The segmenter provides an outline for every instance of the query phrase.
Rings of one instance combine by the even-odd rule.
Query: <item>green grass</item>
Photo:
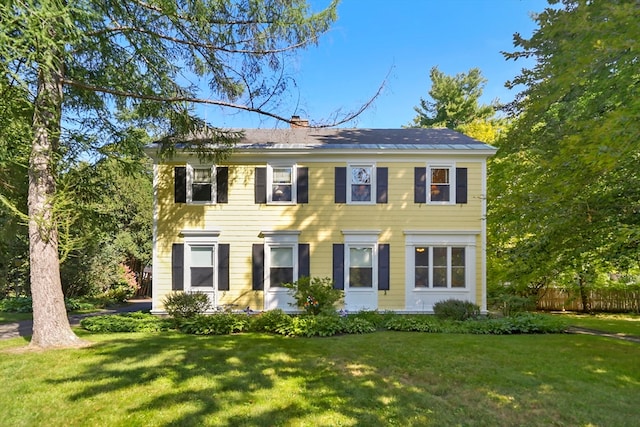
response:
[[[567,318],[567,322],[572,326],[594,329],[614,334],[629,335],[640,337],[640,315],[634,314],[598,314],[594,315],[580,314],[568,314],[562,316]]]
[[[11,350],[25,344],[24,338],[0,341],[0,376],[3,380],[3,391],[0,395],[0,425],[6,426],[169,426],[380,426],[507,425],[530,426],[636,426],[640,395],[640,344],[596,336],[555,334],[500,336],[387,332],[319,338],[293,338],[253,333],[225,336],[194,336],[175,333],[91,334],[77,329],[79,335],[96,343],[90,348],[18,354]]]

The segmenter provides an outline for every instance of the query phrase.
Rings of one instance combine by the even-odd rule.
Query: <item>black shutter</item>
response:
[[[377,190],[376,192],[377,198],[376,203],[388,203],[388,190],[387,192],[388,184],[388,168],[384,167],[385,168],[376,168],[376,186]]]
[[[263,204],[267,202],[266,193],[266,185],[267,181],[266,168],[262,167],[255,167],[255,185],[254,189],[255,201],[256,204]]]
[[[229,266],[230,244],[218,244],[218,291],[229,291]]]
[[[456,168],[456,203],[463,204],[467,203],[467,168]]]
[[[308,203],[308,167],[298,167],[297,170],[297,203]]]
[[[415,167],[414,172],[414,203],[426,203],[426,167]]]
[[[174,167],[174,203],[186,203],[186,198],[187,172],[186,167]]]
[[[378,244],[378,290],[390,290],[390,244]]]
[[[307,243],[302,243],[298,245],[298,278],[303,277],[310,277],[310,245]]]
[[[264,290],[264,244],[253,244],[252,249],[252,290]]]
[[[334,192],[335,199],[335,203],[346,203],[347,188],[346,177],[346,167],[335,167],[335,194]]]
[[[217,203],[228,203],[228,177],[229,167],[216,167],[216,187]]]
[[[172,247],[172,291],[180,291],[184,289],[184,244],[173,244]]]
[[[344,290],[344,244],[333,244],[333,280],[335,289],[340,289]]]

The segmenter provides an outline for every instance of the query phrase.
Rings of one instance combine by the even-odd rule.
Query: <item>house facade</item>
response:
[[[159,160],[156,145],[146,148],[154,163],[153,313],[164,313],[163,300],[171,291],[206,292],[215,307],[260,310],[279,309],[297,311],[282,284],[303,276],[332,278],[334,286],[344,290],[344,310],[390,310],[400,312],[432,312],[435,302],[452,298],[474,302],[486,311],[485,253],[486,159],[497,151],[493,147],[447,129],[319,129],[301,127],[286,129],[248,129],[224,164],[205,163],[194,154],[180,152],[169,161]]]

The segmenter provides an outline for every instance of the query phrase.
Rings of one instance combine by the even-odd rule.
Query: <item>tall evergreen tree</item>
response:
[[[127,136],[132,125],[155,130],[157,136],[165,134],[182,135],[198,131],[220,148],[214,156],[232,145],[237,136],[206,124],[197,114],[196,105],[210,105],[254,112],[283,120],[287,119],[272,110],[274,99],[287,88],[287,81],[280,72],[288,54],[314,43],[336,18],[337,0],[321,13],[311,13],[305,0],[196,0],[185,2],[170,0],[127,1],[101,0],[6,0],[0,4],[0,53],[2,73],[15,85],[27,91],[33,108],[32,130],[34,135],[30,145],[28,204],[31,282],[34,328],[30,346],[43,348],[82,345],[81,340],[72,331],[67,320],[60,280],[58,247],[57,178],[61,161],[84,150],[93,149],[102,154],[140,150],[139,143]],[[175,148],[168,139],[164,152],[171,153]]]

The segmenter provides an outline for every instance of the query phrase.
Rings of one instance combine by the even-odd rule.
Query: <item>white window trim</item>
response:
[[[377,291],[378,287],[378,241],[380,230],[341,230],[344,237],[344,278],[345,290],[352,292],[366,292]],[[350,247],[363,247],[372,248],[372,288],[351,287],[349,283],[350,257]]]
[[[456,165],[452,163],[434,163],[432,164],[427,164],[426,169],[427,178],[426,189],[426,203],[434,205],[456,205]],[[431,174],[432,169],[449,169],[449,201],[432,201],[431,198],[432,172]]]
[[[299,269],[298,261],[299,257],[298,250],[298,246],[300,231],[290,230],[279,231],[261,231],[259,237],[264,238],[264,282],[268,289],[269,292],[281,292],[286,291],[286,288],[278,287],[272,290],[270,276],[271,263],[270,248],[287,247],[292,248],[293,264],[293,281],[297,280]]]
[[[416,231],[410,232],[406,231],[405,246],[406,271],[407,285],[407,292],[426,293],[452,292],[467,293],[475,290],[477,286],[475,282],[476,268],[476,234],[461,234],[461,232],[453,232],[445,234],[440,234],[435,232],[421,231]],[[465,287],[461,288],[452,287],[448,276],[448,287],[433,287],[432,279],[430,282],[431,287],[415,287],[415,247],[447,247],[449,256],[451,247],[461,247],[465,248]],[[450,275],[450,265],[451,259],[448,257],[447,275]],[[430,252],[430,271],[433,267],[433,264]]]
[[[217,171],[215,165],[199,165],[187,164],[186,191],[186,200],[188,204],[207,205],[216,204],[217,196],[217,182],[216,175]],[[211,201],[193,201],[193,190],[192,188],[194,176],[194,169],[208,169],[210,168],[211,172]]]
[[[181,234],[185,245],[184,256],[184,291],[188,292],[192,291],[191,280],[191,248],[199,246],[213,246],[213,288],[214,292],[217,292],[218,286],[218,239],[220,234],[220,230],[182,230]],[[202,288],[194,288],[198,290],[202,290]]]
[[[280,205],[295,205],[297,202],[297,165],[289,163],[268,163],[267,166],[267,189],[266,187],[267,204]],[[291,193],[291,201],[273,201],[273,170],[275,166],[275,168],[290,167],[292,172]]]
[[[372,205],[376,204],[376,193],[377,189],[376,176],[377,175],[375,162],[359,162],[357,163],[351,163],[347,165],[346,187],[347,199],[346,198],[347,204],[360,205]],[[369,201],[353,201],[351,188],[352,184],[351,177],[352,179],[352,168],[367,167],[371,168],[370,187],[370,196],[371,196]]]

